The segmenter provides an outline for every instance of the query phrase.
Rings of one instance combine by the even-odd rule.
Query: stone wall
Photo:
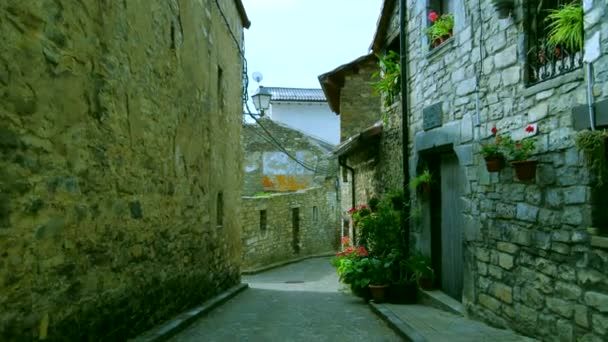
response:
[[[355,194],[355,204],[352,203],[352,190],[353,174],[348,170],[346,180],[344,177],[340,177],[341,200],[341,207],[343,216],[349,217],[344,213],[354,206],[365,204],[372,198],[379,196],[376,179],[378,172],[378,159],[379,142],[377,139],[366,142],[343,157],[346,165],[354,170]]]
[[[57,340],[124,340],[198,303],[239,282],[241,173],[225,171],[242,169],[240,148],[242,59],[214,1],[143,0],[139,1],[37,1],[3,0],[0,5],[0,33],[4,42],[0,51],[0,341]],[[242,43],[242,22],[234,1],[222,5],[237,40]]]
[[[242,240],[243,244],[242,267],[246,269],[253,269],[292,259],[334,251],[338,249],[340,233],[339,207],[334,178],[327,180],[322,187],[304,190],[292,193],[276,194],[260,197],[243,197],[243,207],[241,212],[243,225]],[[293,217],[295,207],[298,211],[299,229],[299,235],[294,245]],[[260,217],[265,215],[265,219]]]
[[[340,93],[340,117],[341,121],[340,134],[342,142],[366,128],[371,126],[381,118],[379,110],[380,98],[374,93],[374,89],[372,83],[376,81],[372,76],[378,69],[377,61],[374,57],[370,59],[366,59],[345,71],[344,79],[344,83]]]
[[[409,0],[408,5],[409,88],[410,170],[412,176],[424,160],[423,154],[446,148],[456,154],[467,179],[464,198],[465,276],[463,300],[469,314],[491,323],[546,340],[572,340],[598,341],[608,339],[608,275],[608,251],[600,238],[588,235],[586,228],[591,225],[592,207],[602,204],[592,202],[593,182],[584,158],[574,147],[573,108],[586,104],[586,86],[583,68],[526,88],[526,38],[522,2],[518,0],[514,17],[499,20],[490,0],[481,1],[481,14],[476,1],[456,1],[454,37],[432,51],[424,32],[427,25],[427,4],[423,1]],[[517,139],[529,123],[538,128],[536,158],[539,162],[536,182],[524,183],[516,179],[510,166],[498,173],[488,173],[478,150],[494,126]],[[594,93],[596,101],[608,99],[608,13],[606,0],[592,0],[585,16],[586,37],[601,30],[602,57],[594,65]],[[418,249],[429,250],[429,220],[423,219],[412,227],[412,239]],[[424,114],[433,104],[441,108],[439,127],[425,129]],[[395,11],[387,37],[393,36],[398,24]],[[476,95],[477,82],[480,88],[478,106]]]
[[[337,172],[337,160],[330,155],[333,145],[307,135],[267,118],[261,118],[257,124],[244,124],[242,132],[242,140],[245,157],[243,195],[249,196],[262,192],[285,192],[301,190],[322,185],[326,177],[335,177]],[[305,165],[305,167],[285,154],[281,147]],[[277,146],[277,141],[281,146]]]

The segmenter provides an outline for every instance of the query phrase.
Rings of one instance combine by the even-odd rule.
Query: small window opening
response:
[[[265,210],[260,210],[260,231],[265,232],[267,228],[267,211]]]
[[[218,108],[223,111],[224,105],[223,82],[223,72],[222,68],[218,65],[217,74],[217,88],[218,104]]]
[[[316,223],[317,223],[319,219],[319,215],[318,208],[317,206],[313,206],[312,211],[313,222]]]
[[[216,214],[216,218],[217,226],[219,227],[223,226],[224,206],[223,195],[222,191],[217,194],[216,210],[217,210]]]

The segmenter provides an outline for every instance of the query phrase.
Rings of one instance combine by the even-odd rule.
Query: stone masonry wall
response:
[[[245,156],[244,171],[245,169],[243,195],[250,196],[260,192],[285,192],[305,189],[322,185],[327,176],[335,177],[338,168],[337,160],[329,155],[334,146],[273,121],[268,118],[262,118],[258,121],[263,125],[263,129],[259,124],[243,124],[242,141]],[[290,154],[306,164],[311,169],[306,169],[283,153],[274,141],[270,139],[269,134],[285,148]],[[270,159],[274,163],[269,163]]]
[[[338,249],[340,233],[339,208],[334,179],[329,179],[324,186],[285,194],[277,194],[261,197],[243,197],[243,207],[241,212],[243,225],[242,240],[243,244],[242,265],[243,269],[253,269],[292,259],[334,251]],[[293,208],[299,208],[299,224],[298,251],[294,250]],[[261,210],[266,211],[266,227],[261,226]]]
[[[242,169],[240,148],[242,60],[214,1],[143,0],[139,1],[37,1],[3,0],[0,4],[0,34],[4,42],[0,48],[0,341],[31,341],[45,338],[51,341],[124,340],[239,282],[241,172],[226,172]],[[234,1],[223,2],[222,7],[238,40],[242,41],[242,24]]]
[[[435,50],[430,50],[424,30],[427,26],[428,9],[426,2],[410,0],[408,6],[408,34],[410,137],[410,172],[413,176],[421,153],[449,145],[456,154],[467,178],[464,198],[465,278],[463,300],[469,314],[494,324],[549,341],[600,341],[608,339],[608,250],[596,243],[586,230],[591,224],[593,182],[584,158],[574,147],[572,108],[586,104],[586,87],[583,68],[527,88],[525,83],[526,37],[522,2],[518,0],[513,18],[499,20],[490,0],[482,0],[480,14],[477,1],[456,1],[454,37]],[[497,173],[488,173],[478,150],[494,126],[517,139],[529,123],[536,126],[538,174],[535,182],[523,183],[516,179],[510,166]],[[601,30],[602,57],[594,65],[594,93],[596,101],[606,100],[608,94],[608,1],[592,0],[585,16],[585,35]],[[423,109],[438,103],[442,113],[440,127],[423,130]],[[422,251],[430,249],[420,237],[427,234],[428,225],[414,224],[412,239]],[[394,35],[399,20],[393,19],[389,37]],[[480,89],[478,107],[476,96],[477,81]]]
[[[376,80],[372,78],[373,73],[378,70],[377,62],[374,58],[362,62],[356,66],[357,72],[351,71],[344,76],[344,85],[341,90],[340,95],[340,126],[341,141],[343,142],[352,136],[371,126],[380,119],[379,107],[380,99],[374,92],[372,84]]]

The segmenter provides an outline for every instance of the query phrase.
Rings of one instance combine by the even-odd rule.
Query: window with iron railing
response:
[[[562,23],[573,24],[573,17],[580,17],[580,32],[576,31],[582,43],[583,30],[582,25],[582,10],[580,6],[580,1],[564,0],[539,0],[537,1],[526,1],[527,59],[527,82],[528,86],[554,78],[582,67],[583,61],[582,44],[564,43],[555,44],[551,41],[552,23],[556,21],[555,10],[562,10],[566,6],[577,6],[572,13],[560,12]],[[562,29],[561,34],[574,32]]]

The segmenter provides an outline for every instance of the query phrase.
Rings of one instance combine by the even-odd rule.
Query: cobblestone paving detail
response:
[[[367,305],[360,299],[340,291],[341,287],[334,270],[329,263],[329,258],[314,258],[256,275],[243,277],[243,282],[249,283],[250,288],[213,311],[170,340],[174,342],[195,341],[402,341],[399,337],[382,321],[373,314]]]

